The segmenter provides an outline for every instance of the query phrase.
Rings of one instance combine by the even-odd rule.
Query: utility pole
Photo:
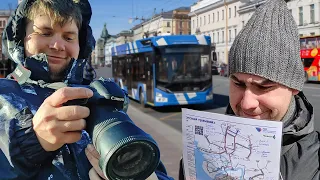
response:
[[[228,14],[228,5],[226,1],[228,0],[224,0],[224,3],[226,11],[224,12],[226,12],[225,16],[226,20],[226,25],[225,29],[226,35],[226,39],[225,43],[226,41],[225,52],[225,61],[228,65],[228,17],[229,19]]]

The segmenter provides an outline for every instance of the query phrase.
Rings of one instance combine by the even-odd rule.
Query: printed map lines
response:
[[[210,149],[210,153],[221,154],[225,153],[230,156],[233,155],[236,150],[237,146],[239,146],[248,150],[249,150],[249,155],[248,153],[247,159],[249,159],[252,153],[252,146],[250,138],[251,137],[245,138],[242,136],[247,142],[248,140],[249,145],[247,146],[246,146],[237,142],[236,143],[236,139],[239,134],[239,130],[238,130],[235,132],[230,129],[232,127],[228,126],[227,126],[225,131],[223,131],[224,133],[224,137],[222,141],[223,145],[223,147],[210,141],[208,135],[204,135],[204,136],[209,144],[217,147],[220,149],[222,149],[222,151],[218,152],[211,151],[211,147]],[[229,147],[227,144],[227,137],[230,136],[231,136],[233,140],[233,143],[230,145],[233,147]]]

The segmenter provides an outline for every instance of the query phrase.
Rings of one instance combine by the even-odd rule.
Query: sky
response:
[[[129,30],[135,25],[141,22],[141,20],[136,20],[129,24],[129,18],[150,18],[155,12],[159,14],[163,8],[164,12],[180,7],[186,7],[190,6],[198,0],[89,0],[92,8],[92,16],[90,24],[92,28],[94,36],[97,40],[100,36],[105,22],[106,23],[109,34],[113,35],[117,34],[123,30]],[[11,8],[16,9],[18,0],[0,0],[0,9],[2,10]],[[156,11],[153,10],[156,8]]]

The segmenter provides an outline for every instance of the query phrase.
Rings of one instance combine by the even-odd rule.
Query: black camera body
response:
[[[157,144],[151,136],[136,126],[126,113],[128,108],[129,100],[127,93],[123,90],[111,79],[101,78],[92,82],[89,86],[77,85],[67,85],[70,87],[85,87],[91,89],[93,92],[93,96],[88,99],[75,100],[67,102],[65,105],[80,105],[87,106],[90,110],[90,116],[86,119],[87,123],[86,130],[92,139],[93,144],[99,153],[101,157],[99,161],[99,165],[105,176],[111,180],[143,180],[148,178],[156,169],[160,161],[160,152]]]

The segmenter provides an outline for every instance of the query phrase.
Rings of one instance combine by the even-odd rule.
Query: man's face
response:
[[[277,83],[268,80],[255,75],[246,74],[242,73],[236,73],[230,76],[230,104],[232,109],[237,116],[248,118],[281,121],[288,109],[292,96],[297,94],[299,92],[297,90],[293,90]]]
[[[78,34],[79,30],[74,20],[66,22],[62,27],[58,24],[50,25],[53,24],[49,16],[44,14],[38,16],[32,21],[29,22],[26,29],[26,36],[24,40],[25,54],[28,57],[41,53],[43,53],[47,55],[49,66],[50,71],[50,75],[53,80],[62,80],[65,71],[72,57],[73,58],[77,59],[79,54],[79,45]]]

